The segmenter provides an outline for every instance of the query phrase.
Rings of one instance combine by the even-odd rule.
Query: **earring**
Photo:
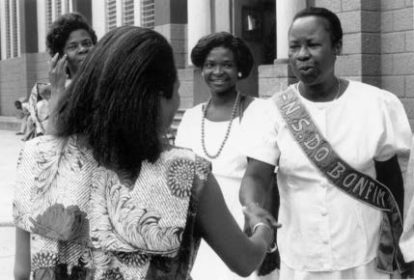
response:
[[[238,77],[241,78],[242,77],[242,73],[240,72],[238,72]]]

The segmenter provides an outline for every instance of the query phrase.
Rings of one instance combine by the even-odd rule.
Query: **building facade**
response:
[[[182,110],[208,99],[208,91],[201,78],[199,71],[192,66],[189,60],[189,53],[199,38],[212,32],[227,31],[244,39],[252,50],[256,64],[250,76],[240,83],[240,88],[244,93],[255,96],[268,96],[275,92],[283,89],[294,80],[287,62],[287,31],[293,16],[297,11],[307,6],[320,6],[328,8],[337,13],[342,22],[344,31],[343,46],[343,54],[339,57],[336,70],[339,76],[369,83],[391,91],[401,99],[414,129],[414,14],[413,10],[414,0],[250,0],[1,0],[0,5],[0,115],[13,115],[14,111],[13,104],[14,100],[27,94],[35,81],[47,79],[47,63],[48,57],[45,47],[45,37],[50,23],[60,15],[66,12],[76,11],[85,15],[92,24],[99,38],[114,27],[122,25],[134,25],[152,28],[163,34],[172,44],[181,82]]]

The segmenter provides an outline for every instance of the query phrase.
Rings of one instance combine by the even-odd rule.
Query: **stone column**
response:
[[[202,36],[212,33],[211,12],[211,0],[191,0],[187,2],[188,14],[188,24],[187,28],[188,36],[188,64],[191,65],[190,54],[191,50]]]
[[[288,56],[288,31],[293,18],[296,13],[300,10],[306,8],[306,1],[302,0],[292,0],[288,1],[276,1],[276,5],[277,35],[277,59],[286,59]]]
[[[276,27],[277,25],[276,42],[277,50],[276,59],[273,65],[263,65],[259,66],[259,96],[263,97],[267,97],[272,95],[276,92],[284,90],[288,85],[295,81],[295,78],[289,69],[288,58],[288,31],[294,15],[300,10],[306,7],[308,1],[300,0],[280,1],[276,0]]]

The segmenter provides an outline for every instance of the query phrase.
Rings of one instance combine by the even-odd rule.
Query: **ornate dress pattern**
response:
[[[120,179],[117,173],[97,164],[90,150],[79,145],[77,137],[59,138],[52,136],[43,136],[27,142],[18,162],[17,177],[13,207],[15,225],[31,233],[31,268],[35,279],[188,279],[192,265],[200,240],[195,231],[195,219],[198,195],[204,186],[211,168],[209,163],[188,150],[175,148],[165,151],[155,163],[143,162],[139,176],[133,184],[127,185]]]

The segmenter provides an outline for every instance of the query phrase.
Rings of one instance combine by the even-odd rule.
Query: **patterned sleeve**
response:
[[[31,90],[31,91],[28,102],[28,108],[31,115],[34,119],[36,116],[36,106],[38,98],[37,82],[35,84]]]
[[[191,196],[187,216],[185,229],[183,234],[183,238],[178,255],[174,258],[168,258],[156,256],[152,257],[151,262],[146,279],[191,279],[190,273],[200,244],[201,238],[196,232],[196,218],[198,210],[198,202],[201,192],[205,186],[209,175],[211,172],[211,163],[201,157],[195,156],[195,173]]]
[[[25,146],[20,152],[18,160],[14,190],[13,206],[13,221],[15,226],[27,231],[30,231],[31,224],[29,223],[30,205],[30,201],[31,187],[34,183],[35,179],[31,171],[34,165],[33,148],[34,148],[32,140],[28,142],[25,142]]]
[[[195,178],[193,187],[192,192],[191,203],[197,205],[202,191],[206,184],[209,175],[212,171],[212,167],[211,162],[201,157],[196,155],[195,158]],[[198,210],[196,206],[193,210]]]
[[[376,152],[375,160],[380,161],[385,161],[396,155],[402,158],[408,158],[411,142],[412,133],[406,113],[402,104],[398,98],[394,94],[384,91],[383,92],[383,114],[382,119],[383,131],[379,140]]]
[[[277,109],[272,99],[263,100],[259,99],[251,103],[244,113],[243,120],[241,126],[241,143],[240,147],[241,153],[250,158],[252,158],[275,166],[280,155],[280,151],[276,141],[277,135],[276,118],[277,120],[276,111]]]
[[[40,197],[43,197],[46,191],[52,186],[60,164],[61,152],[67,141],[62,138],[56,138],[52,136],[44,136],[27,141],[19,156],[18,160],[14,190],[13,207],[13,221],[16,226],[27,231],[32,231],[34,226],[33,219],[35,215],[34,201]],[[48,206],[45,204],[35,202],[39,209]]]

